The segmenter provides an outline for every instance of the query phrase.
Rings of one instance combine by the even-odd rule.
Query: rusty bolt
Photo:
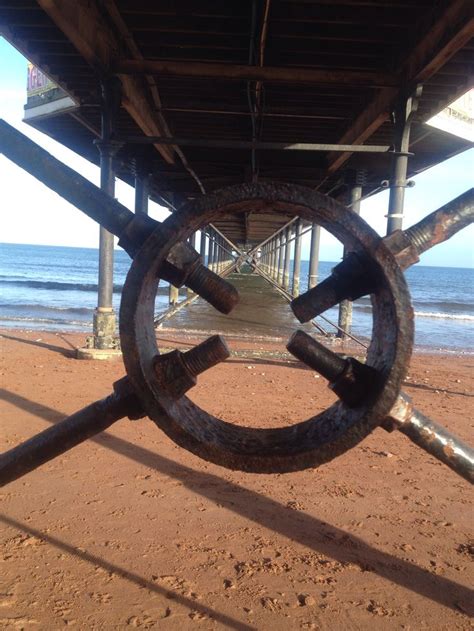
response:
[[[185,242],[178,242],[170,251],[166,260],[161,267],[159,275],[176,287],[180,287],[185,284],[193,291],[206,300],[221,312],[226,314],[230,313],[238,301],[238,293],[235,287],[204,266],[199,255],[192,246]]]
[[[373,269],[368,258],[353,251],[332,270],[332,274],[322,282],[308,291],[291,301],[291,309],[300,322],[306,322],[327,310],[343,300],[355,300],[361,296],[375,291],[376,283],[373,273]]]
[[[185,242],[178,242],[170,251],[166,259],[161,266],[159,273],[161,277],[175,287],[186,285],[193,291],[211,304],[219,311],[226,314],[230,313],[237,303],[239,298],[238,293],[234,286],[209,270],[203,265],[200,255],[191,245]],[[121,233],[119,245],[125,249],[131,257],[135,256],[146,239],[157,229],[160,224],[148,216],[139,214],[132,219]]]
[[[230,352],[224,339],[218,335],[214,335],[192,349],[184,353],[178,350],[172,351],[163,355],[156,356],[154,360],[154,369],[159,386],[167,395],[176,400],[181,398],[191,388],[197,384],[196,376],[230,357]]]
[[[291,336],[286,348],[298,359],[317,371],[329,381],[329,386],[346,405],[353,407],[366,402],[367,396],[372,396],[375,392],[378,381],[378,374],[376,370],[352,358],[341,357],[324,346],[302,331],[298,330]]]

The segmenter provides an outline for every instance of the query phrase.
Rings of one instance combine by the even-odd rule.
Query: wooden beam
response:
[[[393,104],[401,89],[409,91],[414,89],[416,83],[427,81],[459,50],[467,43],[472,36],[474,25],[471,0],[457,0],[448,4],[445,9],[430,26],[426,31],[424,36],[418,39],[417,43],[410,53],[401,63],[398,74],[404,78],[398,89],[388,88],[379,91],[338,141],[341,144],[361,144],[375,132],[389,117]],[[350,153],[341,154],[329,153],[328,158],[328,172],[332,173],[340,168],[350,157]]]
[[[83,0],[77,0],[73,2],[67,2],[59,0],[37,0],[38,4],[44,10],[86,61],[100,74],[109,75],[112,61],[122,53],[122,46],[115,34],[105,22],[95,2]],[[125,76],[122,79],[122,105],[146,135],[162,136],[166,135],[159,122],[155,113],[151,107],[147,92],[141,80],[137,77]],[[167,163],[174,163],[174,151],[172,147],[158,144],[156,147]]]
[[[207,79],[216,79],[250,81],[264,81],[274,83],[301,84],[334,84],[358,86],[376,87],[396,86],[400,80],[392,74],[375,71],[343,70],[330,70],[296,67],[275,67],[267,66],[263,67],[235,64],[179,61],[153,60],[120,59],[115,62],[114,69],[116,73],[126,75],[154,75],[172,77],[185,77]]]

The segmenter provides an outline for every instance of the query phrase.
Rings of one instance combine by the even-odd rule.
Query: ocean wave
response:
[[[79,307],[61,307],[36,304],[4,304],[0,303],[0,309],[5,312],[5,311],[15,313],[27,312],[31,314],[35,312],[40,313],[58,312],[61,314],[65,314],[86,315],[91,314],[94,310],[93,308]]]
[[[466,321],[474,321],[474,315],[470,314],[462,313],[454,313],[427,311],[419,311],[415,310],[414,313],[415,317],[426,318],[447,319],[451,320]],[[372,307],[368,306],[363,306],[354,304],[354,310],[358,312],[370,314],[372,313]],[[448,307],[451,306],[447,302]]]
[[[414,314],[417,317],[433,318],[455,320],[474,321],[474,315],[466,314],[455,314],[432,312],[423,312],[415,311]]]
[[[0,280],[0,285],[16,286],[35,289],[43,289],[53,291],[73,291],[96,292],[99,286],[95,283],[75,283],[52,281],[44,281],[28,280],[24,281],[14,280],[10,281]],[[114,293],[119,293],[122,291],[123,285],[116,284],[114,287]]]
[[[20,280],[0,280],[0,285],[7,286],[13,286],[34,289],[44,289],[50,291],[72,291],[95,292],[99,291],[97,283],[74,283],[54,281]],[[168,284],[162,281],[159,288],[158,293],[165,293],[168,289]],[[114,284],[113,289],[113,293],[121,293],[123,289],[123,284]]]
[[[6,316],[0,316],[0,322],[27,322],[32,323],[51,324],[58,325],[77,326],[91,328],[92,326],[92,322],[89,323],[87,322],[76,320],[66,320],[51,318],[28,317]]]

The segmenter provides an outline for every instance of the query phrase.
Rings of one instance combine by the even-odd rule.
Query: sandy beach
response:
[[[99,436],[2,489],[2,601],[0,627],[7,629],[126,629],[130,628],[272,630],[307,629],[470,629],[474,598],[469,588],[473,580],[472,493],[467,482],[410,443],[404,435],[377,430],[354,450],[318,469],[283,475],[254,475],[232,472],[206,462],[176,446],[147,419],[133,422],[124,419]],[[0,331],[2,450],[8,449],[76,410],[110,393],[112,382],[124,375],[122,362],[77,361],[73,350],[84,342],[84,334]],[[314,372],[279,356],[282,344],[231,340],[230,347],[240,353],[202,376],[190,397],[208,410],[231,422],[264,426],[292,424],[327,406],[334,396]],[[439,355],[414,355],[405,388],[417,407],[468,441],[473,436],[474,356],[461,354]],[[176,347],[174,334],[158,333],[163,346]],[[250,347],[262,351],[262,356],[245,356]],[[182,349],[195,340],[179,336]]]

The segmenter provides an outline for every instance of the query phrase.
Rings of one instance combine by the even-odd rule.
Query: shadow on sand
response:
[[[464,608],[471,608],[470,615],[474,614],[474,594],[470,589],[449,579],[431,573],[409,562],[372,547],[363,540],[341,529],[302,512],[291,511],[284,505],[270,498],[213,474],[199,471],[129,442],[110,433],[105,432],[91,439],[96,443],[134,461],[180,481],[185,487],[247,519],[306,547],[343,563],[350,562],[357,565],[364,571],[370,571],[402,587],[455,610],[459,610],[456,603],[462,603]],[[0,390],[0,398],[22,409],[37,415],[50,422],[56,422],[64,417],[60,412],[5,390]]]

